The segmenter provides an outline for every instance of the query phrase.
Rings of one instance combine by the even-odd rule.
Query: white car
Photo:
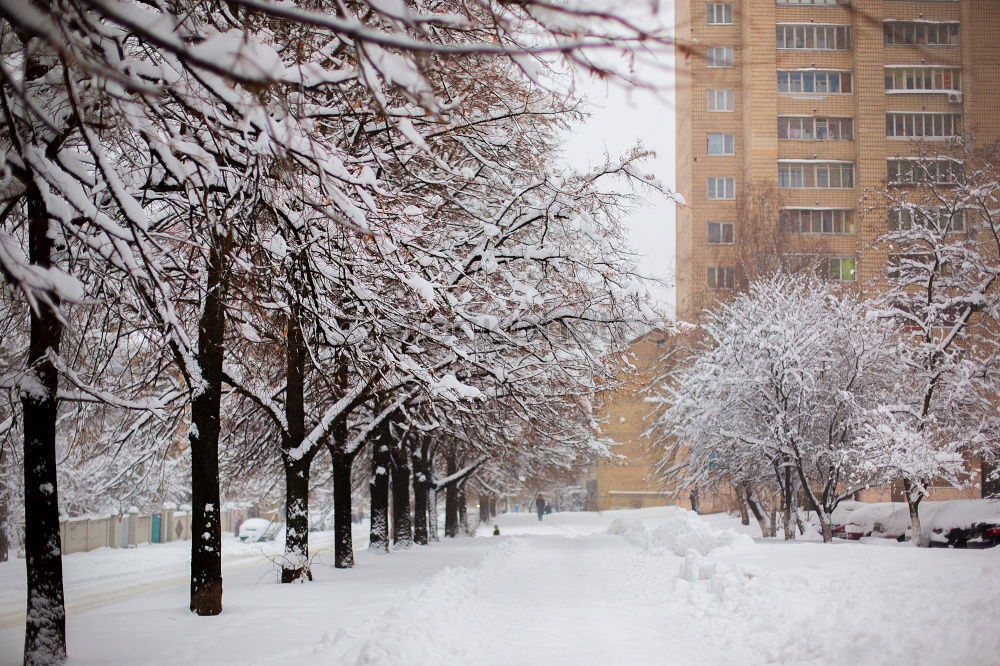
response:
[[[251,541],[253,542],[273,539],[275,530],[274,531],[272,521],[261,518],[250,518],[241,523],[238,536],[241,541]]]

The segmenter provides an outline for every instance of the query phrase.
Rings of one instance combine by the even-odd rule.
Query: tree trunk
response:
[[[738,502],[741,524],[747,527],[750,523],[749,513],[746,496],[747,494],[744,488],[738,486],[736,489],[736,493]]]
[[[782,518],[782,522],[784,534],[784,540],[795,540],[795,512],[794,508],[795,500],[795,490],[793,487],[791,470],[790,466],[785,465],[783,472],[784,481],[782,485],[782,505],[783,509]]]
[[[910,540],[914,545],[923,546],[922,537],[921,522],[919,514],[919,505],[924,495],[917,488],[916,484],[911,483],[908,479],[904,479],[903,484],[909,512],[911,529],[911,536]]]
[[[489,515],[491,519],[496,518],[497,516],[497,502],[496,498],[491,496],[489,500]]]
[[[395,438],[391,452],[392,464],[391,483],[393,503],[393,545],[399,549],[409,549],[413,544],[413,535],[410,514],[410,477],[409,458],[406,441],[406,434],[399,438]]]
[[[196,390],[191,404],[192,426],[189,434],[192,474],[192,493],[190,611],[203,616],[220,614],[222,609],[221,538],[218,445],[220,430],[220,411],[225,325],[225,273],[223,239],[215,238],[210,249],[207,270],[207,285],[204,308],[199,324],[198,360],[204,385]]]
[[[388,552],[389,548],[388,526],[389,514],[389,471],[391,463],[390,458],[390,437],[388,433],[388,425],[384,424],[380,429],[380,435],[376,440],[373,446],[370,488],[370,531],[369,550],[377,552]]]
[[[57,314],[59,300],[53,295],[51,304],[40,302],[30,310],[30,336],[27,360],[28,375],[36,386],[21,392],[23,420],[23,457],[27,594],[24,661],[26,665],[62,663],[66,658],[65,616],[56,467],[56,436],[58,373],[49,356],[59,353],[62,325]],[[30,185],[27,199],[28,219],[29,262],[40,269],[49,269],[52,265],[53,240],[48,233],[49,225],[41,194],[34,185]]]
[[[428,489],[427,493],[428,499],[428,523],[429,541],[436,542],[440,540],[437,504],[437,491],[433,483],[433,479],[428,476]],[[431,466],[428,462],[428,470]]]
[[[305,439],[305,416],[304,405],[306,354],[305,343],[302,332],[299,305],[293,304],[286,334],[286,375],[285,412],[287,432],[283,446],[285,453],[283,460],[286,484],[285,521],[286,536],[281,577],[282,584],[313,578],[309,566],[309,552],[308,535],[309,515],[308,511],[309,477],[312,456],[311,452],[300,452],[297,460],[287,453],[300,447]],[[291,276],[293,285],[296,276]]]
[[[479,497],[478,511],[479,509],[479,520],[481,524],[486,524],[490,521],[489,502],[487,496],[481,494]]]
[[[5,457],[6,446],[0,445],[0,563],[8,561],[9,557],[10,542],[8,529],[9,517],[9,507],[7,473],[7,469]]]
[[[414,447],[412,458],[413,475],[412,480],[414,501],[413,524],[413,538],[415,543],[419,545],[427,545],[429,541],[428,528],[428,477],[425,464],[427,445],[423,443],[418,447]]]
[[[309,562],[308,533],[309,520],[308,505],[310,460],[286,460],[284,465],[286,489],[285,505],[286,536],[280,583],[290,583],[305,579],[312,580]]]
[[[759,525],[761,531],[762,537],[774,537],[773,524],[766,514],[753,491],[747,488],[745,492],[746,503],[750,510],[753,514]]]
[[[356,454],[346,454],[342,452],[331,450],[331,454],[333,470],[334,532],[335,568],[354,568],[352,527],[352,472],[353,462]]]
[[[456,482],[451,482],[445,488],[445,537],[453,538],[457,536],[459,528],[458,490]],[[446,476],[449,477],[457,471],[457,463],[454,454],[449,454],[446,460]]]
[[[467,502],[465,481],[464,480],[455,484],[457,489],[459,533],[464,534],[469,534],[469,529],[467,511]]]

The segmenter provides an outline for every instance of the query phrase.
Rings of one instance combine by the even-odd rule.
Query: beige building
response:
[[[677,0],[677,185],[687,204],[679,210],[677,222],[677,317],[692,322],[703,309],[722,299],[753,272],[755,257],[780,253],[782,262],[800,260],[832,280],[862,285],[882,273],[887,259],[872,242],[888,230],[890,213],[881,210],[862,216],[864,193],[895,181],[905,184],[911,159],[960,135],[974,135],[979,145],[1000,139],[1000,4],[995,0],[733,0],[725,2]],[[978,490],[961,491],[941,487],[931,494],[937,499],[978,494]],[[866,499],[897,499],[895,489],[867,492]]]
[[[737,0],[722,2],[677,0],[677,188],[688,204],[679,210],[677,224],[677,314],[680,319],[694,320],[700,310],[731,291],[748,259],[739,255],[748,243],[770,238],[787,254],[799,255],[834,280],[865,282],[882,270],[886,258],[865,250],[886,229],[885,219],[861,218],[859,200],[866,189],[883,187],[888,175],[904,173],[920,142],[942,141],[972,131],[980,142],[1000,139],[1000,5],[994,0]],[[777,205],[757,217],[738,207],[750,204],[752,190],[773,192]],[[741,228],[740,220],[753,220],[761,228]]]
[[[636,373],[614,393],[604,396],[598,415],[602,435],[613,441],[612,458],[599,460],[596,465],[596,490],[594,499],[596,511],[668,505],[675,505],[692,508],[690,492],[675,493],[674,484],[667,484],[660,480],[655,469],[661,453],[650,448],[650,438],[646,435],[654,409],[648,390],[669,362],[669,348],[677,341],[663,331],[653,331],[635,340],[629,348],[629,361],[636,367]],[[697,509],[704,514],[737,508],[735,497],[725,493],[703,494],[697,500]]]

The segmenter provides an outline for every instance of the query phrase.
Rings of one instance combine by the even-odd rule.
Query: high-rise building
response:
[[[906,174],[919,142],[936,142],[972,132],[980,143],[1000,139],[1000,3],[996,0],[733,0],[726,2],[677,0],[677,188],[687,201],[677,219],[677,315],[689,320],[736,285],[753,253],[741,253],[741,243],[780,244],[787,255],[805,258],[831,280],[866,281],[882,272],[886,258],[869,252],[873,240],[886,231],[885,220],[860,215],[859,200],[864,192]]]

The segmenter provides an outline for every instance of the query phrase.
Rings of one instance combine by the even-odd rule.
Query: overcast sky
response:
[[[648,91],[626,91],[616,87],[610,88],[602,82],[578,81],[585,86],[585,96],[590,101],[592,117],[575,128],[564,144],[565,158],[570,164],[584,167],[601,163],[606,153],[612,155],[621,154],[640,141],[645,148],[655,151],[657,156],[643,164],[643,170],[653,174],[671,190],[675,189],[675,141],[672,73],[667,73],[663,82],[663,89],[654,94]],[[645,196],[648,203],[624,220],[630,230],[632,245],[643,256],[641,268],[644,273],[670,281],[670,287],[656,294],[659,301],[673,311],[673,283],[675,252],[675,204],[667,198],[650,193]]]

